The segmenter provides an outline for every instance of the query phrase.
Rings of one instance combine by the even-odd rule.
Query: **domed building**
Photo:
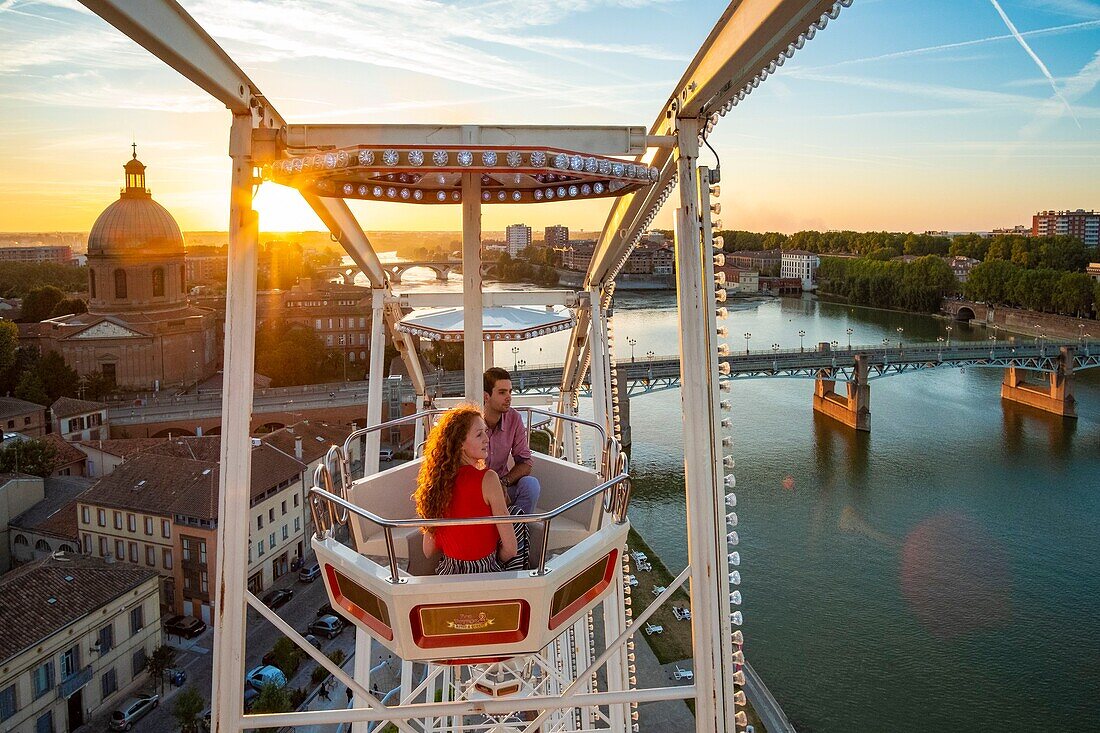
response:
[[[27,329],[25,341],[36,341],[42,350],[58,350],[69,365],[83,375],[99,371],[124,390],[153,390],[192,384],[212,375],[218,367],[220,352],[215,312],[188,304],[183,236],[175,220],[165,208],[153,200],[146,184],[145,167],[137,158],[135,144],[133,158],[125,164],[125,184],[119,199],[105,209],[92,226],[88,241],[88,312],[50,319]]]

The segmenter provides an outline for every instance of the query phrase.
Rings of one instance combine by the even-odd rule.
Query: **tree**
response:
[[[294,709],[289,686],[280,686],[273,683],[269,683],[262,686],[259,690],[259,694],[254,701],[251,712],[256,713],[276,713],[289,712]],[[278,728],[262,728],[260,733],[275,733]]]
[[[176,720],[180,733],[200,733],[200,715],[205,706],[205,701],[196,687],[190,685],[177,694],[172,714]]]
[[[0,377],[5,377],[10,369],[15,365],[18,348],[18,341],[19,333],[18,328],[15,324],[8,321],[0,321]]]
[[[65,299],[65,294],[55,286],[49,285],[30,291],[23,299],[21,320],[32,323],[41,321],[51,317],[56,306]]]
[[[65,298],[58,303],[54,308],[50,316],[52,319],[61,316],[87,312],[87,304],[82,298]]]
[[[86,399],[95,401],[102,400],[112,393],[116,391],[117,387],[99,370],[86,374],[82,381],[84,389],[83,395]]]
[[[47,351],[38,361],[35,367],[35,372],[41,380],[49,400],[48,404],[63,396],[72,397],[76,396],[80,381],[79,376],[75,370],[68,366],[61,355],[55,351]]]
[[[51,284],[64,292],[86,292],[88,284],[87,267],[76,267],[54,263],[29,263],[5,262],[4,267],[0,269],[0,297],[23,298],[33,290]]]
[[[273,660],[272,664],[281,670],[285,675],[289,679],[298,668],[305,653],[286,636],[281,636],[275,643],[272,649]]]
[[[164,676],[168,669],[174,665],[176,656],[176,650],[166,644],[162,644],[155,649],[151,655],[146,658],[146,669],[154,680],[157,686],[158,692],[163,692],[163,688]]]
[[[0,473],[22,473],[46,478],[51,474],[56,466],[57,450],[51,443],[41,439],[31,439],[27,440],[13,440],[7,445],[0,448]]]
[[[42,380],[35,371],[27,370],[22,373],[16,386],[14,392],[14,397],[45,406],[51,404],[46,388]]]

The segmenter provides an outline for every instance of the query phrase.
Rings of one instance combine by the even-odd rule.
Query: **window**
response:
[[[163,567],[168,570],[172,569],[172,551],[169,549],[162,549],[162,561]]]
[[[150,517],[145,517],[144,522],[144,533],[148,536],[153,536],[153,519]]]
[[[104,509],[97,509],[97,524],[101,527],[106,527],[106,514]]]
[[[276,536],[273,531],[269,536],[269,546],[274,550],[276,543]]]
[[[16,713],[15,685],[13,684],[0,691],[0,723],[11,717]]]
[[[268,518],[270,522],[274,522],[275,520],[275,511],[274,507],[269,508],[269,513]]]
[[[281,514],[285,516],[287,513],[287,504],[285,500],[284,500],[282,501],[281,502]]]
[[[207,544],[205,540],[201,540],[199,543],[200,564],[205,565],[207,564]]]
[[[59,551],[65,553],[73,553],[73,548],[68,544],[63,543],[59,547]]]
[[[205,571],[201,571],[201,592],[208,593],[208,573]]]
[[[52,709],[37,718],[36,723],[35,733],[55,733]]]
[[[106,672],[101,677],[101,697],[106,698],[118,690],[117,677],[114,667]]]
[[[124,541],[120,540],[115,540],[115,553],[116,559],[121,560],[125,560],[125,545]]]
[[[163,297],[165,293],[165,277],[164,268],[158,267],[152,271],[152,281],[153,297]]]
[[[141,673],[145,669],[147,660],[144,649],[139,649],[132,654],[132,676],[135,677]]]
[[[36,542],[35,549],[42,552],[52,552],[52,549],[48,542],[43,539],[41,539]]]
[[[128,531],[132,532],[136,532],[136,516],[133,514],[127,514],[127,525]]]
[[[263,528],[263,515],[259,514],[256,519],[257,521],[257,528],[258,530]]]
[[[114,526],[116,530],[121,530],[123,526],[123,520],[121,512],[116,511],[113,513],[114,517]]]
[[[284,524],[282,527],[282,539],[284,540],[288,539],[289,534],[288,525]]]
[[[161,530],[163,538],[171,538],[171,526],[169,520],[162,520],[162,526]]]
[[[90,508],[86,506],[81,506],[81,516],[83,524],[90,524]]]
[[[186,279],[185,268],[181,265],[179,269],[180,281],[180,287],[181,293],[186,291]]]
[[[294,528],[295,532],[301,531],[300,530],[300,519],[299,517],[295,517],[294,522]]]
[[[15,536],[14,543],[17,545],[25,545],[29,544],[27,539],[24,535],[18,534]]]
[[[321,319],[315,319],[315,330],[320,330],[322,327],[322,323]]]
[[[143,607],[140,605],[130,610],[130,622],[131,634],[137,634],[144,626],[144,620]]]
[[[80,668],[80,650],[78,645],[74,645],[62,653],[60,659],[60,671],[62,680],[67,679],[78,672]]]
[[[138,557],[138,546],[136,542],[129,542],[129,558],[130,562],[135,564],[139,562]]]
[[[85,534],[82,539],[83,541],[83,550],[84,554],[90,555],[92,551],[92,546],[91,535]]]
[[[155,548],[151,545],[145,545],[146,564],[149,566],[155,566]]]
[[[299,505],[299,496],[296,492],[293,497],[293,505],[296,509]]]
[[[89,269],[89,284],[90,296],[93,300],[97,297],[96,292],[96,274],[94,269]]]
[[[116,269],[113,274],[114,276],[114,292],[115,299],[127,299],[127,279],[126,272],[122,269]]]
[[[52,661],[48,661],[40,666],[32,672],[33,691],[35,700],[39,698],[54,688],[55,683],[54,672],[54,666]]]
[[[182,554],[184,562],[189,562],[191,559],[190,539],[184,539],[182,543]]]
[[[105,557],[109,554],[108,544],[108,540],[104,537],[99,537],[99,553],[101,557]]]
[[[259,539],[257,546],[257,556],[263,557],[264,553],[264,539]]]
[[[114,635],[113,634],[113,624],[110,623],[100,628],[98,636],[99,654],[105,654],[113,648]]]
[[[365,322],[365,317],[359,317],[359,320],[358,325],[360,329],[365,328],[366,323]]]

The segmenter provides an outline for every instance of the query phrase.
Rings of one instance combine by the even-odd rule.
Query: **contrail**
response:
[[[1064,104],[1079,128],[1081,128],[1081,124],[1069,103],[1059,90],[1052,75],[1044,63],[1031,48],[1007,15],[997,0],[990,1],[1016,40],[1035,62],[1043,74],[1048,80],[1055,94]]]

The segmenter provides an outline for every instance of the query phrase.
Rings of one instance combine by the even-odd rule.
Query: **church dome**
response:
[[[100,255],[146,253],[183,254],[184,241],[178,225],[170,213],[162,206],[153,200],[149,191],[145,186],[145,166],[137,159],[135,146],[134,157],[124,165],[126,184],[118,199],[103,211],[92,226],[88,241],[88,255]]]

